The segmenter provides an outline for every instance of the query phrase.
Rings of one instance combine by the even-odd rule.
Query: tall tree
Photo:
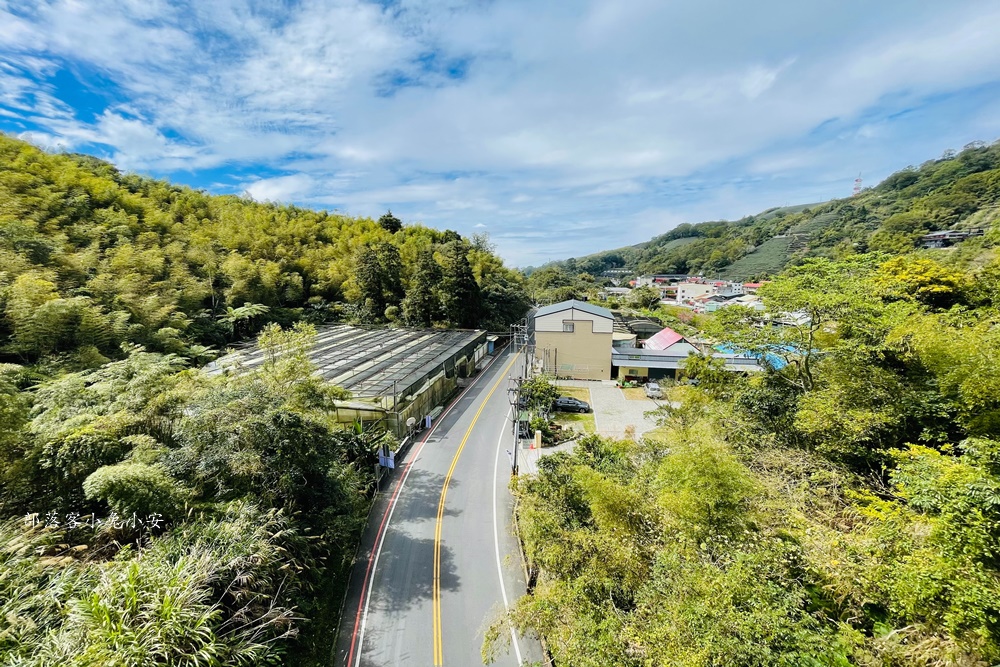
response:
[[[391,210],[386,210],[388,211],[379,218],[378,222],[381,227],[390,233],[394,234],[402,229],[402,221],[392,214]]]
[[[403,304],[404,319],[408,324],[428,327],[441,316],[441,302],[439,294],[439,289],[442,276],[441,266],[435,261],[432,250],[423,250],[418,255],[415,269],[410,281]]]
[[[532,305],[522,282],[518,280],[515,275],[498,274],[491,275],[482,285],[483,317],[483,326],[493,331],[504,330],[512,323],[521,320]]]
[[[468,257],[469,247],[462,241],[451,241],[443,247],[444,264],[443,269],[444,274],[441,285],[441,300],[444,314],[452,326],[471,328],[478,325],[481,312],[481,295],[479,286],[476,281]]]
[[[388,306],[398,307],[403,296],[402,275],[402,265],[398,249],[391,243],[381,242],[366,246],[358,253],[355,269],[355,281],[359,291],[360,301],[374,317],[382,319]]]

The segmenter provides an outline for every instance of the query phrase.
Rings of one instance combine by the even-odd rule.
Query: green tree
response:
[[[547,411],[559,396],[559,391],[549,376],[537,375],[521,384],[519,400],[526,409]]]
[[[387,210],[387,212],[380,217],[378,223],[380,226],[391,234],[401,231],[403,225],[401,220],[396,217],[392,214],[391,210]]]
[[[442,277],[442,271],[440,266],[434,258],[434,253],[428,249],[420,252],[417,259],[402,306],[405,321],[411,325],[429,327],[435,321],[441,318],[441,299],[439,295],[439,287]]]
[[[358,253],[354,277],[360,296],[359,302],[366,307],[373,316],[381,318],[388,306],[399,306],[403,296],[402,273],[402,265],[398,249],[390,243],[380,242],[365,247]]]
[[[484,317],[483,326],[492,331],[504,331],[511,324],[522,320],[532,305],[521,280],[515,277],[501,274],[492,277],[483,283],[482,292]]]
[[[647,286],[643,286],[632,290],[629,295],[628,302],[631,307],[639,309],[647,309],[652,308],[659,304],[660,298],[659,292],[651,287]]]
[[[441,287],[440,293],[443,313],[452,326],[464,328],[473,328],[478,326],[481,313],[481,294],[468,259],[468,248],[463,241],[454,241],[446,244],[442,250],[443,259]]]
[[[246,303],[242,306],[237,308],[227,307],[226,312],[217,318],[219,323],[238,338],[241,331],[251,329],[253,320],[258,317],[265,314],[270,310],[268,306],[261,304]]]

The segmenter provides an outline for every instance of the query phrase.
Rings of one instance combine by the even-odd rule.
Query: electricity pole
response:
[[[521,377],[516,378],[510,377],[508,383],[508,398],[512,409],[511,412],[513,424],[512,429],[515,439],[511,465],[512,465],[512,475],[517,477],[518,471],[518,451],[520,447],[521,433],[520,406],[521,386],[524,381]]]
[[[521,446],[521,407],[522,385],[530,378],[531,370],[531,356],[529,352],[528,327],[528,321],[526,317],[522,322],[511,324],[511,343],[513,354],[524,354],[523,366],[519,377],[509,377],[508,382],[508,399],[511,406],[512,424],[512,431],[515,437],[514,449],[511,457],[512,475],[517,477],[519,468],[518,464],[519,450]]]

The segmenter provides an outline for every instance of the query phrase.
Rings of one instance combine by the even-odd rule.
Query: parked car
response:
[[[560,396],[553,402],[553,408],[556,410],[572,412],[586,413],[591,411],[590,405],[586,402],[575,398],[564,396]]]
[[[661,387],[658,383],[654,382],[650,382],[645,385],[645,394],[648,398],[659,399],[663,396]]]

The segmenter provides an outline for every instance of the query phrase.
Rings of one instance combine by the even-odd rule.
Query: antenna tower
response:
[[[853,196],[856,196],[860,194],[862,189],[862,180],[860,172],[858,176],[854,182],[853,192]]]

